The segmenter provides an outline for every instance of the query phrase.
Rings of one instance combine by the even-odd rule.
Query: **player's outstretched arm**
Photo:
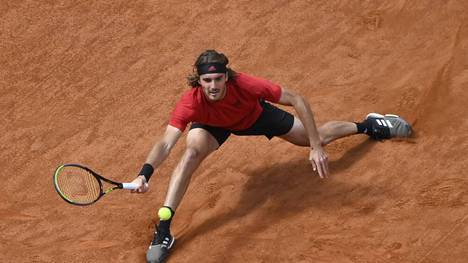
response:
[[[179,139],[181,137],[182,133],[179,129],[172,126],[168,125],[164,134],[162,138],[155,143],[147,158],[145,163],[149,164],[156,169],[160,166],[169,155],[172,149],[175,145]],[[136,183],[141,186],[131,192],[142,193],[147,192],[149,187],[146,179],[143,175],[139,175],[136,179],[131,182]]]
[[[317,170],[320,177],[323,178],[327,177],[329,172],[328,165],[328,157],[323,148],[321,142],[318,130],[317,129],[312,111],[310,106],[308,102],[300,95],[292,91],[282,87],[282,94],[278,103],[282,105],[293,106],[306,131],[309,138],[309,142],[311,147],[312,147],[309,158],[313,166],[314,170]]]

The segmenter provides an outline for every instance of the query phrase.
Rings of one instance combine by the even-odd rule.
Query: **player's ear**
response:
[[[226,80],[225,81],[227,82],[229,78],[228,70],[227,72],[226,70],[225,77],[226,75]]]

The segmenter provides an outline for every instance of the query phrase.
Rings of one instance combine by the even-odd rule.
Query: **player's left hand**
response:
[[[314,171],[317,171],[321,179],[326,178],[327,178],[329,173],[328,160],[328,156],[322,147],[318,147],[311,149],[309,157],[309,159],[312,164]]]

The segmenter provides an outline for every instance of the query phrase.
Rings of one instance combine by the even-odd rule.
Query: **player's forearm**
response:
[[[147,158],[139,174],[138,179],[139,177],[142,181],[144,183],[148,182],[152,175],[155,169],[159,167],[163,161],[167,158],[170,152],[172,147],[165,142],[163,141],[159,141],[154,145]]]
[[[167,143],[163,141],[160,141],[155,144],[147,157],[146,162],[147,163],[153,166],[154,168],[155,169],[160,166],[163,161],[168,157],[171,151],[172,147]]]
[[[162,138],[154,145],[147,158],[145,163],[140,171],[139,175],[144,175],[147,182],[152,175],[155,169],[159,167],[162,163],[168,156],[172,148],[176,144],[182,133],[181,130],[175,127],[168,125],[165,133]]]
[[[314,148],[322,147],[321,141],[318,132],[314,119],[313,113],[308,102],[300,96],[296,96],[293,105],[297,113],[299,118],[303,124],[308,134],[310,146]]]

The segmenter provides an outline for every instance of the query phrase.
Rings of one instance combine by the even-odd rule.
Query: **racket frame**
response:
[[[54,173],[53,177],[54,187],[59,196],[67,202],[71,204],[81,206],[85,206],[93,204],[105,195],[111,192],[116,189],[125,189],[123,184],[106,178],[89,168],[85,166],[78,164],[71,163],[69,164],[63,164],[57,167]],[[97,179],[99,183],[99,187],[100,191],[99,196],[93,202],[87,203],[77,203],[72,201],[59,190],[58,183],[58,177],[60,173],[65,167],[74,167],[86,170],[88,172]],[[113,185],[115,186],[105,190],[104,191],[102,181],[106,182]]]

